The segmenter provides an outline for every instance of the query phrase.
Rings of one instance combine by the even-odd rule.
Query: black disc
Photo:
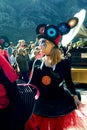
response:
[[[74,17],[70,19],[69,18],[68,22],[67,22],[70,27],[73,28],[78,24],[78,18],[76,17]]]
[[[44,34],[45,32],[46,37],[48,37],[48,38],[53,40],[57,38],[59,36],[59,32],[57,28],[58,27],[53,25],[49,25],[47,26],[46,26],[45,30]]]
[[[46,24],[39,24],[36,29],[36,34],[44,34],[44,31]]]
[[[62,35],[67,34],[70,30],[71,29],[69,25],[66,23],[61,23],[58,25],[58,29]]]

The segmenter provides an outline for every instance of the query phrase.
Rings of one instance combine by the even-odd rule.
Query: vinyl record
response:
[[[39,24],[36,29],[36,34],[44,34],[44,31],[46,24]]]
[[[73,16],[77,18],[78,18],[78,22],[77,25],[70,30],[68,34],[67,32],[67,34],[62,36],[61,44],[64,46],[67,46],[74,38],[78,33],[80,29],[82,24],[83,24],[86,14],[86,10],[84,9],[81,10]]]
[[[67,34],[70,30],[71,29],[69,25],[66,23],[61,23],[58,25],[58,29],[62,35]]]
[[[75,27],[78,23],[79,21],[77,17],[74,17],[68,20],[68,24],[71,28]]]
[[[53,25],[50,25],[46,26],[45,30],[44,34],[45,32],[46,37],[48,37],[50,39],[54,40],[59,36],[59,32],[57,28],[58,27]]]

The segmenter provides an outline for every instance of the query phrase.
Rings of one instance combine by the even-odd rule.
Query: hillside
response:
[[[26,41],[35,40],[35,30],[36,26],[40,23],[54,24],[58,24],[60,22],[65,21],[71,17],[81,9],[83,8],[86,9],[87,1],[85,0],[73,0],[73,2],[70,0],[43,0],[45,1],[39,0],[4,0],[0,0],[0,35],[4,35],[8,37],[10,40],[16,43],[19,39],[25,39]],[[86,18],[84,22],[85,26],[87,26],[87,15]]]

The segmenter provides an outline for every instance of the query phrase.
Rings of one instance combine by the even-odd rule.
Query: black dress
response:
[[[62,115],[68,114],[76,108],[76,106],[73,99],[72,94],[76,94],[76,93],[73,82],[72,83],[70,67],[68,60],[66,59],[67,60],[63,60],[59,63],[53,68],[45,66],[45,64],[44,63],[41,69],[41,65],[42,63],[37,64],[37,62],[35,65],[33,75],[31,80],[31,84],[35,84],[38,88],[40,92],[40,96],[38,100],[36,100],[36,102],[34,112],[36,114],[38,114],[42,116],[55,117]],[[64,86],[64,82],[66,82],[67,88]]]
[[[86,130],[87,128],[87,115],[86,113],[87,105],[83,107],[76,109],[76,106],[72,95],[77,93],[76,92],[72,80],[71,75],[71,71],[70,62],[67,60],[69,59],[65,59],[63,60],[52,68],[50,67],[45,66],[45,64],[41,61],[35,63],[34,68],[33,74],[31,79],[30,83],[36,85],[38,88],[40,92],[40,96],[35,102],[35,106],[34,111],[31,117],[25,126],[26,130],[31,130],[29,129],[36,130],[50,130],[72,130],[70,129],[77,130]]]

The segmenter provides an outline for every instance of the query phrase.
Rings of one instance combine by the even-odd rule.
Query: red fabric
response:
[[[16,72],[7,60],[0,54],[0,68],[3,69],[4,72],[7,77],[12,83],[16,81],[18,78],[18,76]]]
[[[79,108],[80,109],[74,111],[69,114],[68,114],[65,116],[58,117],[54,118],[49,118],[43,117],[33,114],[32,116],[28,121],[25,126],[25,129],[28,130],[38,130],[38,126],[40,130],[81,130],[79,129],[83,130],[87,130],[87,114],[85,114],[85,111],[87,111],[87,106],[86,106]]]
[[[6,50],[2,49],[0,49],[0,54],[4,56],[5,58],[9,60],[10,57],[9,56],[8,52]]]
[[[9,103],[9,100],[7,96],[7,93],[3,85],[1,83],[0,85],[0,109],[3,109],[7,107]]]
[[[57,45],[58,45],[60,41],[61,37],[61,35],[60,35],[54,40],[56,44]]]

